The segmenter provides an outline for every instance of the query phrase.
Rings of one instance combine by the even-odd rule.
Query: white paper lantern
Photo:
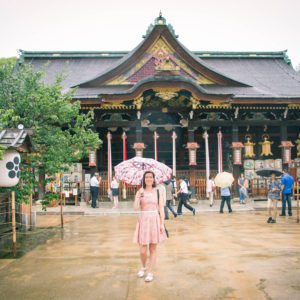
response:
[[[20,167],[21,159],[20,154],[15,150],[11,149],[6,151],[2,160],[0,160],[0,187],[11,187],[17,185],[19,181],[20,177]]]

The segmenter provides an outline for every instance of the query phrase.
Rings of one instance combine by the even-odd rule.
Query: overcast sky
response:
[[[158,15],[160,9],[168,23],[172,24],[182,43],[190,50],[208,51],[277,51],[288,49],[288,54],[294,66],[300,64],[300,0],[254,0],[250,1],[242,0],[186,0],[182,1],[170,0],[133,0],[123,1],[83,0],[0,0],[0,57],[16,56],[18,49],[38,51],[55,50],[91,51],[122,50],[131,50],[139,43],[148,26]]]

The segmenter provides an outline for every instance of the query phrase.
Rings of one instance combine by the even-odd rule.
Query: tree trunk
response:
[[[39,168],[39,175],[38,192],[38,198],[39,200],[43,199],[45,192],[45,172],[44,168]]]

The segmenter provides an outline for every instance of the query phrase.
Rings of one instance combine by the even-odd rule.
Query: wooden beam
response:
[[[234,125],[236,125],[240,127],[257,126],[262,126],[266,125],[271,126],[281,126],[283,123],[287,126],[300,126],[300,120],[289,120],[291,121],[283,120],[233,120],[235,121],[229,120],[218,120],[214,121],[208,120],[192,120],[194,121],[190,121],[194,127],[213,126],[220,126],[231,127]]]

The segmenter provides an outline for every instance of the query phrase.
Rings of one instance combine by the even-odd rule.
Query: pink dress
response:
[[[139,193],[135,196],[140,198],[140,206],[141,210],[136,227],[134,235],[134,242],[140,244],[140,245],[157,244],[165,240],[167,237],[165,232],[161,233],[160,230],[160,220],[158,203],[157,194],[157,189],[153,189],[153,191],[151,192],[144,191]]]

